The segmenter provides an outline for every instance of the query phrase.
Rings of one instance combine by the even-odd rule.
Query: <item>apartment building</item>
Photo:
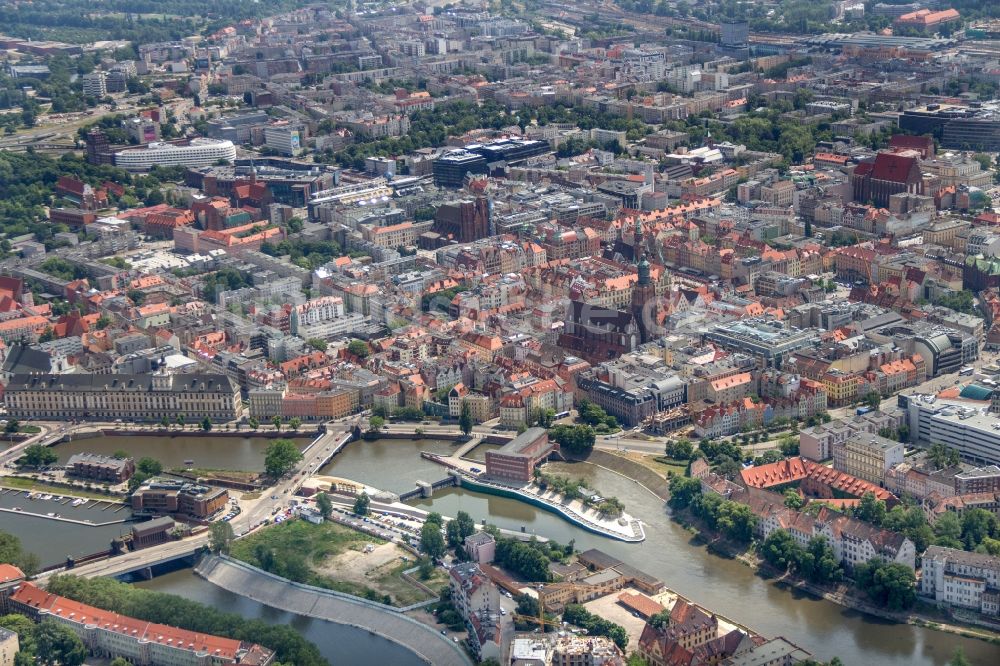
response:
[[[937,603],[970,609],[991,617],[1000,616],[1000,558],[941,546],[929,546],[922,556],[922,573],[918,590],[919,594]]]
[[[904,461],[904,447],[902,443],[873,434],[856,434],[845,441],[835,444],[832,449],[835,469],[877,485],[884,485],[886,471]]]

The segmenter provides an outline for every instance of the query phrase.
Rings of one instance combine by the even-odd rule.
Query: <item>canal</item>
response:
[[[259,436],[195,435],[178,433],[158,435],[107,435],[90,438],[75,439],[56,445],[53,449],[59,456],[59,464],[63,464],[75,453],[87,452],[110,456],[122,449],[137,460],[143,457],[151,457],[161,462],[165,469],[184,467],[186,461],[192,461],[195,467],[206,469],[218,469],[259,472],[264,470],[264,460],[266,448],[272,439]],[[304,449],[316,435],[293,435],[289,432],[287,438],[296,442],[300,449]]]
[[[175,594],[229,612],[233,612],[248,618],[262,620],[270,624],[282,624],[290,626],[316,645],[326,660],[335,666],[378,664],[397,666],[422,666],[422,662],[406,649],[392,642],[363,630],[281,611],[248,599],[198,578],[189,568],[160,576],[150,581],[138,582],[137,586],[155,591]]]
[[[693,543],[691,534],[668,519],[664,503],[633,481],[593,465],[553,463],[549,471],[584,478],[592,489],[622,499],[628,512],[646,523],[647,541],[636,545],[603,538],[578,528],[552,514],[514,500],[451,488],[437,492],[433,498],[413,501],[413,505],[454,516],[460,509],[469,513],[478,523],[485,519],[500,527],[537,533],[565,543],[574,539],[577,549],[599,548],[662,579],[666,585],[696,602],[739,621],[768,636],[784,636],[826,661],[836,656],[850,666],[869,664],[900,664],[930,666],[944,664],[960,646],[973,664],[1000,664],[1000,646],[912,626],[888,623],[798,592],[778,588],[738,562],[715,556]],[[447,452],[453,444],[428,440],[420,442],[383,440],[350,444],[325,470],[329,474],[360,480],[376,487],[394,490],[411,488],[417,479],[431,480],[427,462],[415,457],[421,449]]]

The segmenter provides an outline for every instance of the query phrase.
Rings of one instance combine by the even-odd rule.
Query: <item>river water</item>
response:
[[[825,661],[838,656],[847,666],[880,665],[941,666],[959,646],[974,665],[1000,665],[1000,646],[921,628],[889,623],[769,583],[738,562],[715,556],[693,543],[691,534],[669,520],[663,503],[632,480],[586,463],[551,464],[551,471],[584,478],[590,487],[623,500],[627,511],[646,523],[647,540],[639,545],[618,542],[586,532],[551,514],[514,500],[451,488],[437,492],[433,498],[413,501],[414,505],[452,515],[463,509],[479,523],[484,519],[501,527],[550,537],[564,543],[574,539],[577,549],[599,548],[662,579],[668,587],[707,607],[755,629],[766,636],[784,636]],[[319,646],[332,664],[398,664],[409,666],[415,659],[402,648],[366,632],[279,612],[211,585],[184,570],[139,585],[160,591],[173,593],[251,617],[290,624]],[[442,468],[419,457],[421,449],[444,454],[456,448],[455,443],[431,440],[364,440],[350,444],[322,473],[349,478],[395,492],[410,490],[417,480],[434,481],[445,476]],[[234,448],[217,449],[221,444],[237,444],[240,440],[220,440],[184,435],[193,448],[188,455],[207,467],[215,455],[223,456],[210,466],[232,467]],[[108,453],[122,447],[122,438],[108,438]],[[133,451],[135,455],[154,455],[149,450]],[[19,529],[13,530],[26,541],[29,536]]]
[[[194,575],[191,569],[185,569],[135,584],[143,588],[177,595],[212,606],[223,611],[236,613],[252,619],[260,619],[270,624],[285,624],[291,626],[308,640],[315,644],[329,663],[335,666],[359,666],[371,664],[386,666],[418,666],[424,664],[405,648],[385,639],[356,628],[289,613],[266,606],[214,585]]]
[[[888,623],[766,582],[743,564],[713,555],[692,543],[692,535],[669,519],[662,502],[632,480],[586,463],[551,463],[551,471],[584,478],[590,487],[623,500],[627,511],[645,522],[647,541],[637,545],[607,539],[575,527],[555,515],[514,500],[451,488],[436,492],[434,498],[414,500],[413,505],[454,516],[460,509],[469,513],[478,523],[485,519],[501,527],[547,536],[564,543],[574,539],[577,549],[599,548],[661,579],[670,588],[707,607],[755,629],[766,636],[784,636],[826,661],[837,656],[849,666],[876,664],[939,665],[947,662],[959,645],[973,664],[1000,664],[1000,646],[917,627]],[[384,441],[351,443],[328,467],[331,474],[362,480],[376,487],[410,488],[417,479],[436,480],[442,473],[427,479],[428,469],[407,459],[413,450],[448,450],[450,443]]]

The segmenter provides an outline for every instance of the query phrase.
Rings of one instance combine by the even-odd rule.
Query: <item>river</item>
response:
[[[111,455],[120,450],[126,451],[137,460],[148,456],[161,462],[165,469],[185,467],[185,461],[192,460],[195,467],[207,469],[222,469],[255,472],[263,471],[265,452],[271,439],[259,436],[208,436],[176,433],[159,435],[108,435],[89,438],[76,439],[56,445],[53,449],[58,455],[60,464],[64,464],[72,454],[84,452]],[[304,449],[315,436],[294,436],[290,432],[287,437],[296,442],[300,449]]]
[[[946,663],[959,645],[973,664],[1000,664],[1000,647],[981,641],[912,626],[887,623],[837,605],[770,584],[741,563],[713,555],[692,543],[692,535],[668,519],[663,502],[634,482],[612,472],[584,463],[573,464],[553,463],[550,471],[584,478],[590,487],[623,500],[627,511],[646,523],[647,540],[640,544],[627,544],[598,536],[571,525],[555,515],[514,500],[451,488],[437,492],[433,498],[413,501],[414,505],[453,516],[462,509],[480,523],[484,518],[501,527],[547,536],[564,543],[572,539],[578,549],[599,548],[662,579],[670,588],[707,607],[755,629],[767,636],[784,636],[826,661],[836,656],[850,666],[890,664],[932,666]],[[385,440],[352,443],[326,468],[327,472],[391,490],[410,489],[417,479],[436,480],[443,472],[433,475],[424,461],[411,457],[420,450],[447,451],[453,444],[428,440],[419,442]]]
[[[272,624],[285,624],[292,627],[315,645],[331,665],[338,666],[349,666],[371,664],[382,664],[388,666],[422,666],[422,662],[406,649],[392,642],[363,630],[277,610],[216,586],[196,576],[189,568],[160,576],[152,580],[135,583],[141,588],[174,594],[203,603],[224,611],[237,613],[245,617],[262,620]]]

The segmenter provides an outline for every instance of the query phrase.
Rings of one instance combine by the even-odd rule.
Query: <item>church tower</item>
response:
[[[655,286],[652,282],[650,274],[651,267],[645,255],[645,250],[637,246],[639,257],[637,266],[638,280],[632,294],[631,311],[640,333],[640,339],[642,343],[649,342],[653,337],[653,332],[655,325],[656,308],[655,304],[656,296]],[[641,226],[637,226],[637,240],[641,238]]]

